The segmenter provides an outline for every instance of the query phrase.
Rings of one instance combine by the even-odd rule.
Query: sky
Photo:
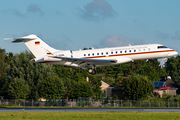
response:
[[[9,40],[4,40],[4,38],[16,38],[34,34],[38,36],[50,46],[60,50],[76,50],[83,49],[84,47],[88,48],[92,47],[97,48],[110,47],[125,46],[129,44],[133,45],[146,44],[162,44],[175,50],[180,53],[180,1],[178,0],[50,0],[0,0],[0,48],[4,49],[8,52],[19,53],[29,49],[22,43],[13,43]]]

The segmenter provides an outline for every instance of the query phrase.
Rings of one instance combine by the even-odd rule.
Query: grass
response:
[[[7,119],[14,120],[22,120],[26,119],[43,120],[72,120],[70,119],[77,120],[83,120],[81,119],[88,120],[92,119],[101,120],[120,120],[118,119],[125,120],[160,120],[164,119],[179,120],[180,118],[180,113],[176,112],[30,112],[22,111],[20,112],[0,112],[0,120],[9,120]]]
[[[9,106],[5,105],[7,106],[0,106],[0,108],[53,108],[51,109],[56,108],[54,109],[59,108],[71,108],[69,109],[73,108],[77,108],[80,109],[78,108],[85,109],[92,109],[90,108],[94,109],[92,108],[100,109],[115,108],[115,109],[130,108],[137,108],[146,109],[144,108],[149,109],[153,108],[154,110],[154,108],[161,109],[168,109],[166,108],[171,109],[180,109],[180,107],[134,107],[136,106],[128,107],[112,107],[114,106],[108,107],[95,107],[91,106],[85,107],[80,106],[76,107],[64,106]]]

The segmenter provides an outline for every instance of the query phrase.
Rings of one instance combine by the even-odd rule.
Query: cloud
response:
[[[100,46],[103,47],[115,47],[122,46],[126,46],[130,44],[134,44],[132,41],[125,37],[123,36],[116,35],[112,36],[109,36],[104,39],[100,42]]]
[[[15,15],[19,17],[24,17],[26,15],[24,14],[20,11],[16,9],[9,9],[1,11],[6,14],[6,13],[10,13]]]
[[[80,10],[80,15],[83,19],[91,21],[97,21],[106,19],[110,17],[112,17],[116,14],[113,9],[111,5],[105,0],[95,0],[89,3],[85,6],[84,5],[84,10]]]
[[[158,39],[163,39],[164,40],[169,38],[169,34],[160,32],[161,31],[157,31],[155,35],[155,37],[160,38]]]
[[[30,4],[27,9],[27,11],[31,13],[35,13],[36,14],[37,13],[41,15],[44,15],[44,13],[38,5],[34,4]]]
[[[128,46],[129,44],[132,45],[141,45],[147,43],[143,40],[130,40],[127,38],[123,36],[117,35],[109,36],[111,35],[108,36],[104,39],[100,41],[99,46],[95,45],[96,48],[103,47],[115,47],[124,46]]]
[[[4,14],[10,13],[15,15],[19,17],[26,17],[28,13],[38,14],[42,16],[44,15],[44,13],[38,5],[34,4],[30,4],[27,8],[27,11],[26,9],[24,13],[17,9],[12,9],[2,10],[2,13],[6,13]]]

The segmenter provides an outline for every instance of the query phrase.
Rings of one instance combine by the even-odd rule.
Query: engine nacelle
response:
[[[60,51],[53,53],[54,56],[61,57],[71,57],[72,53],[72,51],[68,50],[66,51],[62,51],[58,52]]]
[[[32,62],[44,62],[44,58],[35,58],[33,59],[29,60]]]

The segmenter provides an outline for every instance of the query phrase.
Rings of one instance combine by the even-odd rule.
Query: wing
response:
[[[91,67],[89,66],[96,65],[104,65],[102,64],[106,65],[105,64],[115,63],[118,61],[114,59],[91,59],[77,58],[63,57],[55,56],[51,56],[54,58],[58,58],[63,60],[64,61],[71,62],[71,64],[77,64],[79,67],[84,68]]]

